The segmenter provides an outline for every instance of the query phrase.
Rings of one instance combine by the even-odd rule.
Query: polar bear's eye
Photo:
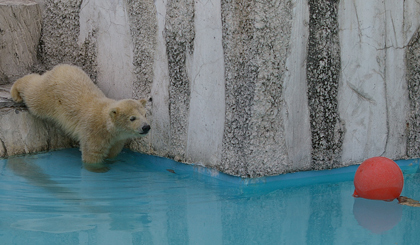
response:
[[[135,115],[134,117],[133,115],[131,118],[130,116],[130,121],[135,121],[136,119]]]

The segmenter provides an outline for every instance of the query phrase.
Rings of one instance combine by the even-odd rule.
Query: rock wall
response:
[[[333,0],[321,0],[323,1],[309,0],[309,31],[307,63],[306,67],[308,88],[308,99],[312,141],[312,168],[317,169],[331,168],[339,166],[341,162],[342,147],[343,141],[342,137],[344,128],[343,123],[338,112],[338,91],[341,67],[339,35],[338,14],[338,7],[339,1]]]
[[[334,168],[359,163],[368,157],[381,156],[397,159],[419,156],[420,134],[418,78],[420,73],[418,66],[420,50],[419,38],[420,4],[414,0],[399,1],[279,0],[218,0],[200,1],[148,0],[142,1],[120,0],[74,0],[68,1],[36,0],[42,7],[42,29],[37,52],[37,65],[30,69],[41,72],[59,63],[71,63],[81,66],[107,95],[113,98],[149,98],[149,116],[152,122],[152,131],[147,138],[131,142],[130,148],[147,153],[173,158],[179,161],[200,164],[243,177],[255,177],[302,170]]]
[[[0,108],[0,157],[40,152],[63,148],[69,148],[77,146],[77,143],[68,138],[63,132],[50,123],[43,121],[32,116],[25,107],[19,106],[13,106],[10,108]]]
[[[40,36],[42,17],[40,7],[35,2],[28,0],[21,0],[9,1],[1,0],[0,5],[0,85],[12,82],[21,76],[30,72],[33,66],[36,62],[37,48]]]

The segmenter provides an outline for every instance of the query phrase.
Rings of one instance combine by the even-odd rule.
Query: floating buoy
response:
[[[397,164],[389,158],[383,157],[373,157],[364,161],[357,169],[354,180],[355,190],[353,196],[356,197],[360,197],[368,199],[391,201],[399,197],[402,191],[404,183],[404,178],[401,170]]]

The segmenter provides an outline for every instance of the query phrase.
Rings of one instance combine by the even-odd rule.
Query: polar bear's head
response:
[[[132,138],[144,136],[148,133],[151,128],[146,117],[146,113],[147,111],[145,107],[147,101],[143,99],[139,100],[126,99],[118,101],[111,107],[109,114],[113,123],[116,128],[116,132],[120,133],[122,137],[127,138]]]

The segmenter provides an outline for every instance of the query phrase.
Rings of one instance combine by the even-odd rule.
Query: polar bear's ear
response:
[[[113,108],[111,108],[109,114],[111,118],[115,118],[119,111],[117,107]]]
[[[143,99],[140,99],[139,102],[144,106],[146,106],[147,100]]]

